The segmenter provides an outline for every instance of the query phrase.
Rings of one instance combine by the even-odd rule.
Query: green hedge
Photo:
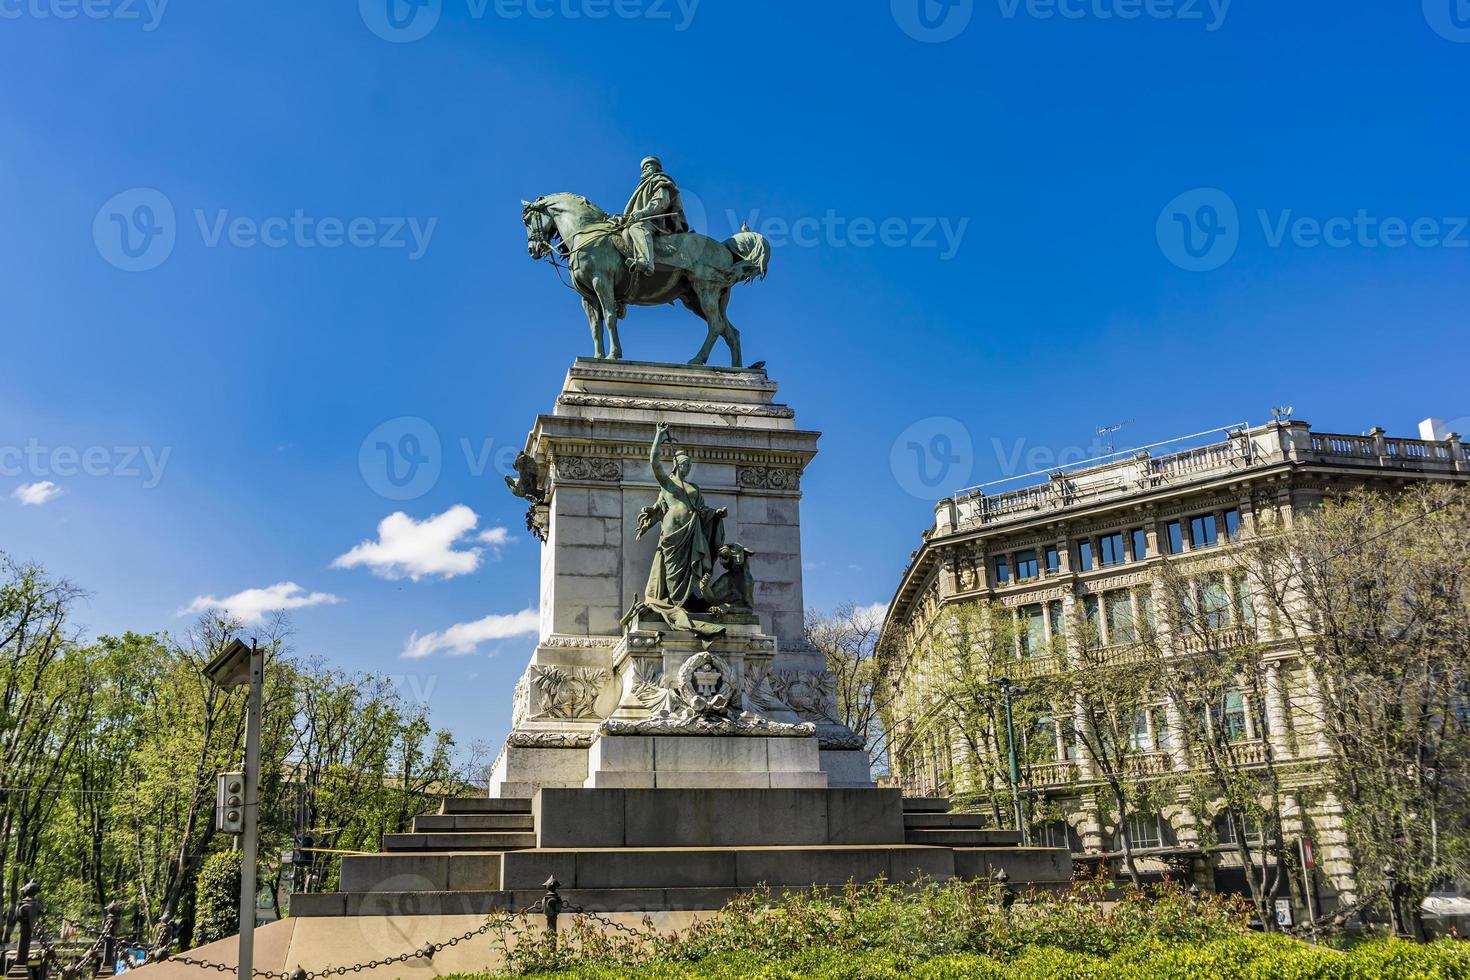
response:
[[[1344,950],[1317,947],[1285,936],[1251,933],[1249,909],[1240,899],[1191,895],[1172,882],[1150,890],[1127,888],[1119,901],[1100,902],[1106,882],[1078,882],[1065,892],[1027,894],[1014,904],[1004,902],[998,888],[963,881],[904,888],[882,883],[777,896],[766,892],[741,896],[680,934],[660,935],[648,920],[640,931],[612,932],[585,916],[568,916],[555,940],[517,920],[501,922],[495,931],[512,975],[594,980],[609,978],[889,978],[1092,978],[1154,980],[1209,978],[1303,980],[1367,977],[1409,980],[1470,979],[1470,944],[1447,941],[1429,946],[1397,941],[1366,941]]]
[[[1190,946],[1150,944],[1105,957],[1048,946],[1032,947],[1006,962],[978,954],[955,954],[927,959],[912,959],[890,951],[874,950],[858,953],[822,950],[769,961],[755,953],[723,953],[695,963],[659,963],[636,967],[581,966],[553,974],[535,974],[548,980],[583,980],[704,978],[708,980],[940,980],[1048,980],[1204,980],[1210,978],[1237,980],[1346,980],[1350,978],[1381,978],[1387,980],[1454,980],[1470,977],[1470,947],[1450,940],[1424,946],[1395,940],[1363,943],[1345,953],[1278,936],[1246,935]]]

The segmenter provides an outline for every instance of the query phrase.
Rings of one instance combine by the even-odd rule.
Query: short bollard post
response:
[[[561,884],[553,874],[547,880],[543,886],[548,890],[542,900],[542,911],[545,916],[547,929],[554,939],[558,928],[558,918],[565,904],[558,890]]]

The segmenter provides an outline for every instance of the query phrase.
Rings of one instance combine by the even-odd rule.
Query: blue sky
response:
[[[537,596],[537,550],[499,476],[588,338],[579,303],[526,254],[519,200],[568,189],[620,209],[646,152],[661,155],[705,230],[723,236],[744,220],[776,242],[770,279],[738,290],[730,307],[750,360],[765,359],[803,425],[825,432],[803,506],[809,605],[886,601],[940,493],[1086,451],[1098,426],[1130,421],[1114,440],[1129,445],[1250,419],[1286,403],[1322,430],[1412,432],[1420,417],[1470,417],[1465,373],[1470,282],[1469,6],[1464,0],[1355,4],[1308,0],[912,0],[812,3],[700,0],[340,0],[312,3],[171,0],[0,0],[0,201],[0,549],[45,564],[91,591],[80,613],[88,633],[182,628],[195,600],[263,589],[261,606],[295,598],[295,646],[339,665],[399,675],[464,742],[500,739],[532,637],[516,633]],[[407,417],[439,445],[436,476],[413,499],[390,500],[363,444],[380,424]],[[635,310],[623,331],[629,357],[686,359],[703,335],[682,309]],[[920,461],[909,442],[941,453]]]

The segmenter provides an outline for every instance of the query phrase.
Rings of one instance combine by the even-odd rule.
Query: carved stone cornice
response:
[[[505,744],[512,748],[525,748],[584,749],[590,748],[596,736],[594,732],[519,731],[510,733]]]
[[[621,637],[587,636],[577,636],[562,634],[553,634],[543,639],[539,645],[544,648],[569,649],[614,649],[621,641]]]
[[[675,412],[717,415],[732,415],[784,419],[795,419],[795,413],[790,407],[783,405],[743,404],[738,403],[631,396],[590,394],[578,392],[563,392],[558,398],[558,404],[569,406]]]
[[[632,372],[626,369],[589,367],[579,364],[572,369],[571,377],[577,380],[602,380],[623,383],[630,382],[690,386],[692,382],[688,372],[649,370],[639,370]],[[733,388],[775,392],[779,386],[767,376],[755,373],[743,374],[705,372],[698,380],[701,387]]]
[[[812,723],[789,724],[759,719],[749,722],[731,718],[708,720],[698,718],[688,720],[651,718],[640,720],[609,719],[601,723],[598,730],[604,735],[706,736],[811,737],[817,735],[817,726]]]

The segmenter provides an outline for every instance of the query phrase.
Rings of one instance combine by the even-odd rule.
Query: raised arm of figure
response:
[[[663,489],[671,493],[677,493],[678,489],[671,479],[660,458],[662,447],[668,436],[668,423],[660,422],[657,426],[650,453],[651,469],[656,480]]]

